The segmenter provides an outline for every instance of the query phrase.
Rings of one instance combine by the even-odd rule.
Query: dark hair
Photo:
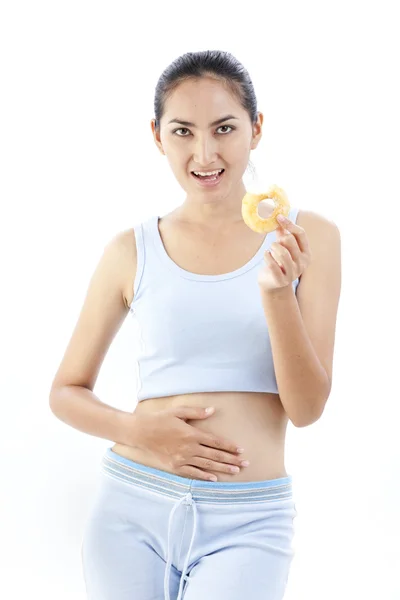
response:
[[[160,128],[160,121],[164,113],[166,100],[181,82],[194,78],[200,78],[204,76],[210,76],[223,81],[238,99],[243,107],[248,113],[253,125],[257,120],[257,102],[253,85],[248,72],[240,62],[231,53],[217,50],[206,50],[208,51],[189,52],[175,59],[164,71],[161,75],[156,86],[154,104],[155,120],[156,129]]]

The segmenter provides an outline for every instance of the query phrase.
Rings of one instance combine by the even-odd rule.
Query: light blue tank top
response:
[[[264,253],[276,239],[276,231],[269,233],[256,253],[246,264],[231,272],[218,275],[204,275],[192,273],[181,268],[170,258],[165,249],[158,228],[159,216],[154,216],[144,222],[134,225],[137,250],[137,268],[134,284],[134,298],[130,306],[130,312],[137,328],[136,364],[137,386],[137,398],[138,402],[150,398],[198,392],[234,391],[249,392],[267,392],[278,393],[268,329],[257,278],[264,261]],[[288,217],[295,223],[299,209],[292,207]],[[297,278],[292,284],[295,292],[299,281]]]

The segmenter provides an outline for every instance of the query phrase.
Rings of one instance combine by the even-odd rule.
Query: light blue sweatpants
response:
[[[131,461],[107,448],[101,462],[100,480],[84,531],[82,545],[82,565],[88,600],[270,600],[283,600],[293,554],[292,541],[294,533],[293,521],[297,514],[292,495],[292,476],[253,482],[212,482],[181,477]]]

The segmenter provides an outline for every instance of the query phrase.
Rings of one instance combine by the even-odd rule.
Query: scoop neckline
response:
[[[245,273],[257,265],[263,258],[265,252],[274,233],[275,232],[271,232],[266,235],[259,248],[250,260],[242,266],[235,270],[227,273],[213,275],[207,274],[199,274],[188,271],[182,268],[173,261],[166,251],[160,233],[158,224],[161,217],[156,214],[151,220],[153,232],[153,239],[159,256],[167,267],[181,277],[192,280],[214,282],[233,278]]]

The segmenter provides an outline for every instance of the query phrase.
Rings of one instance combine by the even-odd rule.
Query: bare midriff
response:
[[[213,471],[206,471],[216,475],[219,481],[231,482],[240,481],[258,481],[279,478],[287,475],[284,463],[285,436],[288,419],[277,394],[264,393],[224,392],[212,393],[208,392],[147,399],[139,402],[135,409],[135,414],[144,413],[148,414],[172,407],[187,406],[206,407],[211,406],[215,407],[215,413],[204,419],[186,421],[191,425],[205,432],[231,441],[244,449],[241,459],[250,461],[250,466],[240,468],[240,473],[232,474]],[[180,474],[167,464],[168,460],[161,459],[154,454],[141,448],[116,443],[112,448],[114,452],[135,462],[175,474]]]
[[[245,449],[241,458],[250,462],[249,466],[241,468],[239,473],[233,474],[211,471],[221,481],[233,482],[246,481],[258,481],[278,478],[287,476],[284,463],[285,437],[288,418],[277,393],[230,392],[218,392],[194,393],[146,399],[138,403],[134,412],[148,414],[171,407],[187,406],[206,407],[211,406],[215,407],[215,413],[204,419],[186,421],[191,425],[215,436],[224,438]],[[159,231],[165,251],[174,262],[187,271],[203,274],[218,274],[232,271],[247,262],[259,248],[264,238],[264,234],[253,233],[241,220],[229,230],[206,234],[195,226],[189,226],[173,213],[159,220]],[[135,462],[180,475],[153,453],[140,448],[117,443],[112,447],[113,451]],[[129,306],[132,300],[132,282],[137,268],[134,260],[130,272],[126,273],[124,295]]]

